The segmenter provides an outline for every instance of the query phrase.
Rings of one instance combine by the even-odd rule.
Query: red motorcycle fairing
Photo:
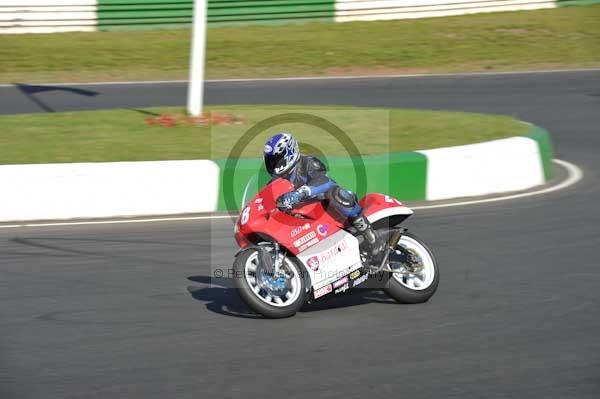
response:
[[[401,202],[391,196],[377,193],[368,193],[363,199],[359,201],[359,203],[363,209],[365,214],[370,222],[373,223],[379,220],[387,218],[397,218],[396,222],[398,223],[414,213],[413,211]]]
[[[276,199],[281,195],[294,189],[293,185],[285,179],[276,179],[262,189],[245,207],[237,220],[235,237],[240,247],[245,248],[253,242],[253,237],[270,237],[289,250],[292,254],[296,255],[343,228],[344,222],[327,212],[320,201],[307,204],[289,214],[279,211],[276,207]]]
[[[240,248],[245,248],[257,241],[257,237],[269,237],[288,249],[295,256],[344,228],[345,220],[327,212],[320,201],[307,204],[289,214],[279,211],[276,207],[276,199],[283,194],[294,189],[293,185],[287,180],[279,178],[274,180],[262,189],[246,206],[242,211],[236,223],[235,232],[235,238]],[[360,202],[365,214],[371,222],[393,216],[400,215],[405,218],[414,213],[395,198],[380,194],[372,193],[366,195]]]

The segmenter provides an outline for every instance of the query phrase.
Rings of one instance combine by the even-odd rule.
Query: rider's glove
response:
[[[301,199],[301,194],[295,191],[291,191],[282,195],[277,199],[276,204],[277,208],[282,211],[287,212],[291,211],[295,205],[299,203]]]

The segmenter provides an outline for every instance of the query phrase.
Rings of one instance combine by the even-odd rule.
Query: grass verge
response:
[[[206,78],[262,77],[358,74],[452,72],[459,71],[490,71],[600,66],[600,5],[585,7],[572,7],[546,10],[484,14],[415,20],[339,23],[308,23],[299,25],[234,27],[208,29]],[[188,78],[189,30],[182,29],[122,32],[73,33],[43,35],[0,35],[0,82],[65,82],[121,80],[184,79]]]
[[[242,125],[217,125],[210,127],[198,127],[185,121],[184,110],[180,108],[152,108],[141,110],[126,109],[0,116],[2,131],[0,135],[0,164],[161,160],[188,159],[224,159],[230,156],[232,148],[248,130],[258,122],[273,116],[288,113],[303,113],[323,118],[339,127],[362,154],[372,154],[434,148],[479,142],[522,134],[528,129],[527,125],[507,116],[452,112],[347,107],[313,106],[240,106],[210,107],[206,110],[228,112],[245,120]],[[266,137],[278,131],[290,131],[295,134],[306,152],[326,156],[343,156],[348,154],[341,143],[321,127],[299,122],[276,125],[260,133],[236,156],[256,158],[260,157]],[[177,122],[176,126],[168,128],[147,123],[164,114],[169,114]]]

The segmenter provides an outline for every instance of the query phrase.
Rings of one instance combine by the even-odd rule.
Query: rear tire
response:
[[[295,278],[294,282],[295,290],[292,298],[289,304],[269,304],[267,300],[260,293],[256,293],[249,281],[252,281],[252,276],[249,276],[249,265],[256,263],[258,251],[254,249],[249,249],[239,254],[234,261],[234,283],[238,293],[243,301],[255,312],[260,314],[267,318],[284,318],[293,316],[302,306],[306,301],[304,275],[303,271],[298,264],[295,258],[286,257],[284,266],[290,269]]]
[[[424,303],[430,299],[437,289],[439,282],[439,270],[433,253],[422,240],[415,235],[409,232],[404,232],[398,245],[411,248],[421,259],[424,265],[423,270],[427,270],[429,274],[422,278],[415,281],[411,281],[405,276],[399,273],[393,273],[384,289],[384,292],[399,303],[410,304]],[[382,235],[387,238],[392,234],[391,230]],[[422,286],[417,286],[417,282],[422,282]]]

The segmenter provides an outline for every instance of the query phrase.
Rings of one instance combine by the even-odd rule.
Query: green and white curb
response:
[[[250,196],[268,180],[260,159],[241,159],[234,169],[228,169],[226,161],[195,160],[179,161],[88,163],[13,165],[0,165],[0,182],[3,186],[3,194],[0,198],[0,222],[166,215],[239,210],[244,198]],[[552,145],[548,132],[533,125],[527,135],[477,144],[412,152],[361,157],[362,162],[349,158],[327,158],[331,176],[341,185],[357,191],[359,195],[369,192],[382,192],[406,201],[438,200],[524,190],[546,183],[552,176]],[[358,178],[356,171],[363,169],[366,179]]]
[[[467,145],[412,152],[365,156],[360,157],[360,162],[350,157],[338,158],[333,157],[326,160],[330,174],[340,185],[356,191],[360,197],[367,192],[379,192],[388,194],[405,201],[439,200],[523,190],[543,184],[552,178],[552,147],[549,134],[542,128],[531,125],[529,131],[523,136]],[[217,211],[239,210],[242,203],[269,180],[260,159],[244,159],[236,163],[217,160],[220,171],[219,201]],[[362,185],[360,175],[360,164],[364,165],[366,176]]]
[[[540,128],[534,127],[527,136],[511,138],[469,145],[420,151],[427,159],[426,200],[441,200],[459,197],[478,196],[503,192],[524,190],[544,183],[552,177],[552,151],[548,134]]]

